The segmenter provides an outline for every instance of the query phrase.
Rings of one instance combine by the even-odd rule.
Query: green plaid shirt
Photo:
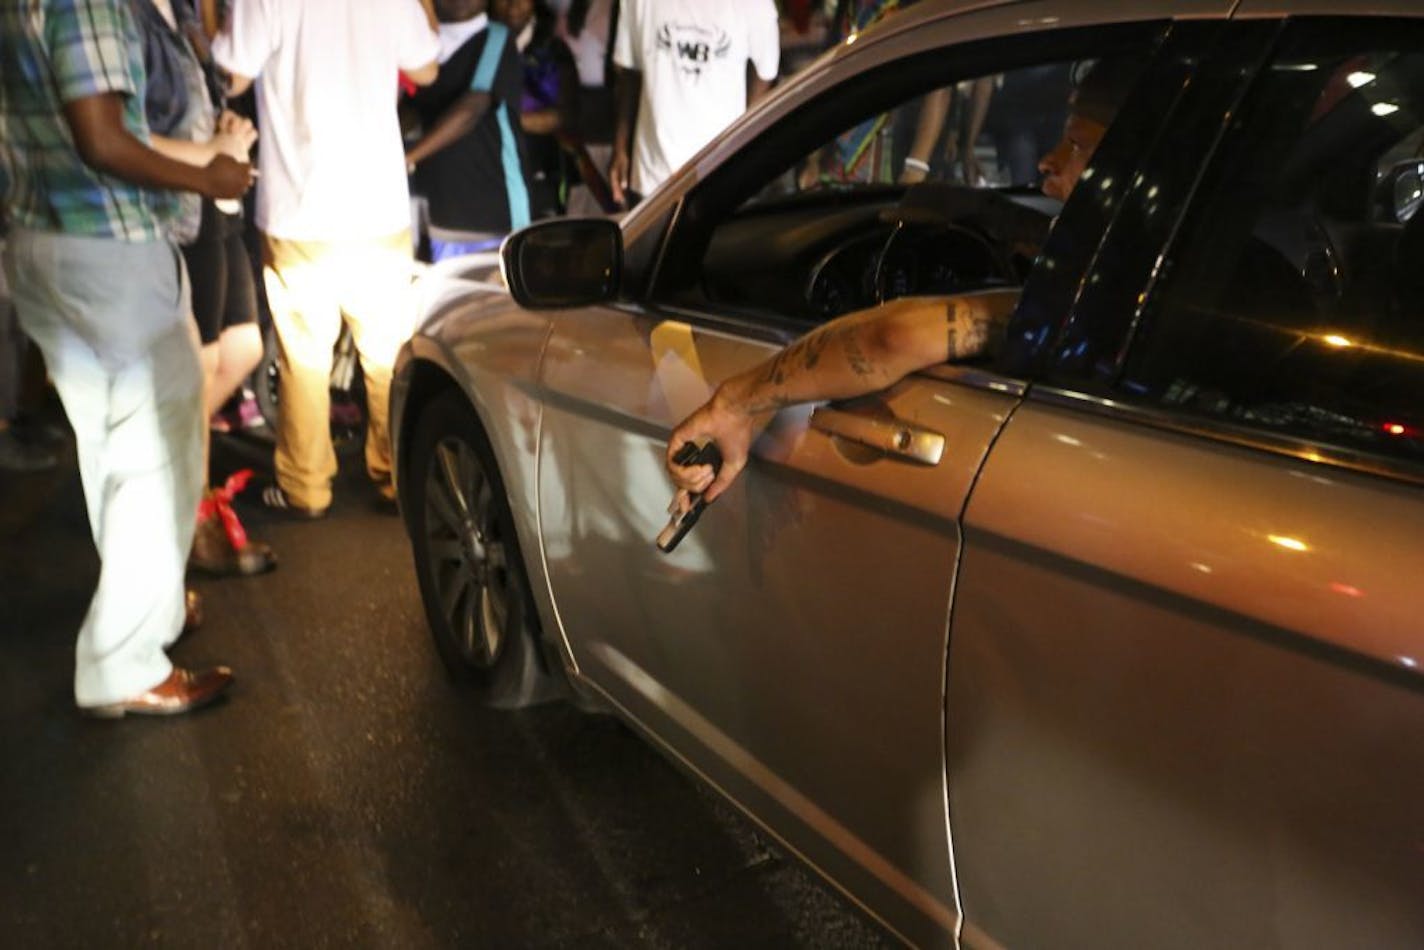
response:
[[[126,0],[0,0],[0,163],[6,183],[5,202],[12,227],[139,241],[163,239],[168,235],[168,222],[176,210],[176,196],[167,191],[142,188],[90,168],[81,159],[62,111],[65,103],[105,93],[122,93],[124,126],[145,144],[150,140],[142,99],[145,78],[141,43]]]

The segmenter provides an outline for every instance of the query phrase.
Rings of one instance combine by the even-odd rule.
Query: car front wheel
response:
[[[440,655],[455,679],[472,685],[486,704],[506,708],[521,707],[557,698],[562,694],[562,671],[547,661],[540,647],[538,623],[501,478],[476,415],[458,392],[450,392],[433,401],[419,417],[412,446],[407,514],[423,605]]]

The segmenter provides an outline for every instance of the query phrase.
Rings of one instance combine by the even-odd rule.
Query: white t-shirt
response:
[[[472,37],[488,27],[489,20],[487,14],[481,13],[467,20],[440,23],[438,27],[438,35],[440,46],[438,62],[442,65]]]
[[[239,0],[233,4],[226,29],[212,43],[215,61],[234,74],[256,78],[260,124],[257,225],[273,237],[297,240],[330,240],[387,236],[410,226],[409,198],[403,146],[396,111],[398,70],[420,68],[436,60],[439,45],[418,0]]]
[[[777,76],[780,52],[778,14],[773,0],[625,0],[619,18],[614,51],[615,64],[642,72],[642,91],[633,145],[631,187],[646,195],[739,116],[746,108],[746,63],[750,59],[759,78],[769,81]]]

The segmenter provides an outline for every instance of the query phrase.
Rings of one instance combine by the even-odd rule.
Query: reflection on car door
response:
[[[1416,946],[1424,931],[1424,826],[1417,794],[1424,785],[1424,705],[1418,680],[1418,579],[1424,572],[1424,501],[1418,490],[1302,462],[1287,464],[1250,450],[1116,422],[1030,400],[1015,413],[986,465],[966,516],[964,553],[953,627],[949,693],[951,806],[967,931],[1016,947],[1049,932],[1064,946],[1102,945],[1106,920],[1114,946]]]
[[[947,623],[959,543],[957,521],[973,478],[1016,397],[928,376],[911,378],[877,403],[850,410],[870,417],[891,415],[947,437],[944,457],[935,467],[876,454],[808,426],[809,410],[784,414],[758,445],[751,466],[671,556],[660,555],[651,540],[664,523],[672,489],[662,466],[667,433],[718,381],[767,357],[774,345],[645,314],[591,310],[560,317],[551,338],[542,380],[547,400],[540,450],[540,513],[552,592],[580,669],[653,734],[684,752],[687,763],[784,835],[788,844],[846,887],[896,909],[888,923],[916,944],[943,944],[959,919],[946,828],[942,723]]]
[[[1417,311],[1402,305],[1419,266],[1392,202],[1378,203],[1382,172],[1424,140],[1424,21],[1369,17],[1248,23],[1280,27],[1248,82],[1229,72],[1237,97],[1214,106],[1212,150],[1193,169],[1191,201],[1156,227],[1118,228],[1106,238],[1070,320],[1110,329],[1078,337],[1004,428],[969,503],[951,636],[948,755],[957,862],[968,937],[1019,947],[1050,934],[1059,946],[1424,946],[1424,676],[1424,593],[1424,455],[1416,428],[1424,376]],[[1118,220],[1152,222],[1153,194],[1179,181],[1155,163],[1140,174],[1149,191],[1124,200]],[[1333,271],[1317,284],[1312,248],[1328,248]],[[1137,254],[1151,265],[1136,284],[1125,264]]]

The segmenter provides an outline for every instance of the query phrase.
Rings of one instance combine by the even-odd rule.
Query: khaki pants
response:
[[[414,329],[411,234],[405,229],[382,238],[344,241],[298,241],[263,235],[264,282],[280,346],[280,419],[277,436],[276,465],[277,482],[293,503],[314,510],[330,506],[337,461],[330,433],[330,378],[333,351],[344,317],[349,323],[364,375],[368,404],[368,425],[365,452],[368,474],[383,492],[390,491],[392,466],[388,422],[389,387],[396,354]]]

